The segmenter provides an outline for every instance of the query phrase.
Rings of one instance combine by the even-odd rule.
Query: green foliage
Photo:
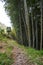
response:
[[[0,53],[0,65],[11,65],[12,64],[12,60],[8,55],[7,57],[6,53]]]
[[[3,31],[5,30],[0,28],[0,34],[4,34],[5,31]]]
[[[12,28],[11,35],[12,33],[15,37],[16,36],[16,32],[15,28]]]
[[[0,41],[5,41],[6,43],[7,39],[4,35],[0,34]]]
[[[2,43],[2,47],[4,47],[2,48],[3,50],[2,52],[0,52],[0,65],[12,65],[13,62],[13,60],[11,55],[12,55],[12,52],[11,52],[13,48],[13,46],[11,45],[11,42],[9,42],[9,39],[5,37],[3,35],[0,35],[0,41]],[[3,46],[3,45],[5,45]],[[5,51],[3,52],[3,51]],[[4,49],[3,48],[4,48]]]

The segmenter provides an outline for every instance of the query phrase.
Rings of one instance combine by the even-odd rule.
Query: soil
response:
[[[11,52],[13,52],[13,56],[14,62],[12,65],[38,65],[34,63],[29,61],[29,60],[25,54],[24,54],[23,50],[20,49],[22,48],[14,47],[13,51]]]

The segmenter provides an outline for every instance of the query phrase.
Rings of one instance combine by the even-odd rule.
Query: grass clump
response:
[[[0,41],[2,42],[6,42],[7,44],[7,37],[1,34],[0,35]]]
[[[11,65],[13,61],[11,57],[10,57],[5,53],[0,53],[0,65]]]

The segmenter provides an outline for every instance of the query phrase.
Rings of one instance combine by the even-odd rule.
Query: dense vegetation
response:
[[[9,40],[11,40],[1,34],[0,35],[0,65],[11,65],[13,62],[13,58],[11,57],[12,53],[11,50],[12,52],[13,47],[13,45],[12,47],[10,43],[9,45]]]
[[[8,57],[6,53],[0,53],[0,65],[11,65],[12,63],[12,59],[9,57]]]
[[[43,2],[40,0],[4,0],[5,2],[5,6],[4,4],[5,8],[5,9],[7,13],[10,17],[12,25],[14,28],[16,33],[16,37],[17,39],[20,43],[25,45],[31,47],[38,49],[42,49],[43,48],[43,44],[41,43],[43,43],[42,39],[43,41],[43,33],[42,29],[43,27],[42,26],[43,22],[42,24],[43,18],[42,12],[43,14],[42,10],[43,11],[42,5],[43,7]]]
[[[5,37],[1,37],[3,35],[0,35],[1,38],[0,41],[0,45],[2,45],[2,49],[4,50],[0,51],[0,65],[12,65],[13,64],[13,60],[12,51],[14,47],[14,46],[22,49],[24,53],[25,54],[26,54],[28,58],[30,63],[33,62],[31,63],[36,63],[38,65],[43,65],[43,51],[39,51],[28,47],[22,46],[24,45],[19,45],[18,42],[15,41],[11,39]],[[0,50],[1,50],[1,49],[0,48]],[[3,53],[3,51],[4,51],[4,52]],[[15,60],[14,59],[14,61],[15,61]]]

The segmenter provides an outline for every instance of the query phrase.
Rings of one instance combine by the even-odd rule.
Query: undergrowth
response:
[[[11,50],[12,52],[13,47],[14,46],[10,45],[9,40],[11,39],[9,39],[2,35],[0,35],[0,43],[2,43],[2,45],[5,43],[5,46],[2,46],[3,51],[4,50],[5,50],[4,54],[2,50],[2,52],[0,52],[0,65],[12,65],[13,61],[12,54]],[[11,42],[12,41],[10,41],[10,42]],[[3,48],[4,48],[5,49],[3,49]]]
[[[0,53],[0,65],[11,65],[12,63],[12,58],[10,57],[5,53]]]
[[[6,51],[5,53],[0,53],[0,65],[11,65],[13,60],[12,60],[11,56],[11,52],[14,46],[15,46],[22,49],[27,56],[30,61],[36,63],[38,64],[36,65],[43,65],[43,50],[36,50],[32,48],[26,47],[17,43],[16,41],[9,39],[5,37],[6,38],[2,37],[1,36],[0,40],[6,43],[8,45],[5,47]]]
[[[19,45],[15,40],[14,45],[17,46],[22,49],[27,56],[30,61],[36,63],[38,65],[43,65],[43,50],[36,50],[32,48],[26,47],[22,45]]]

